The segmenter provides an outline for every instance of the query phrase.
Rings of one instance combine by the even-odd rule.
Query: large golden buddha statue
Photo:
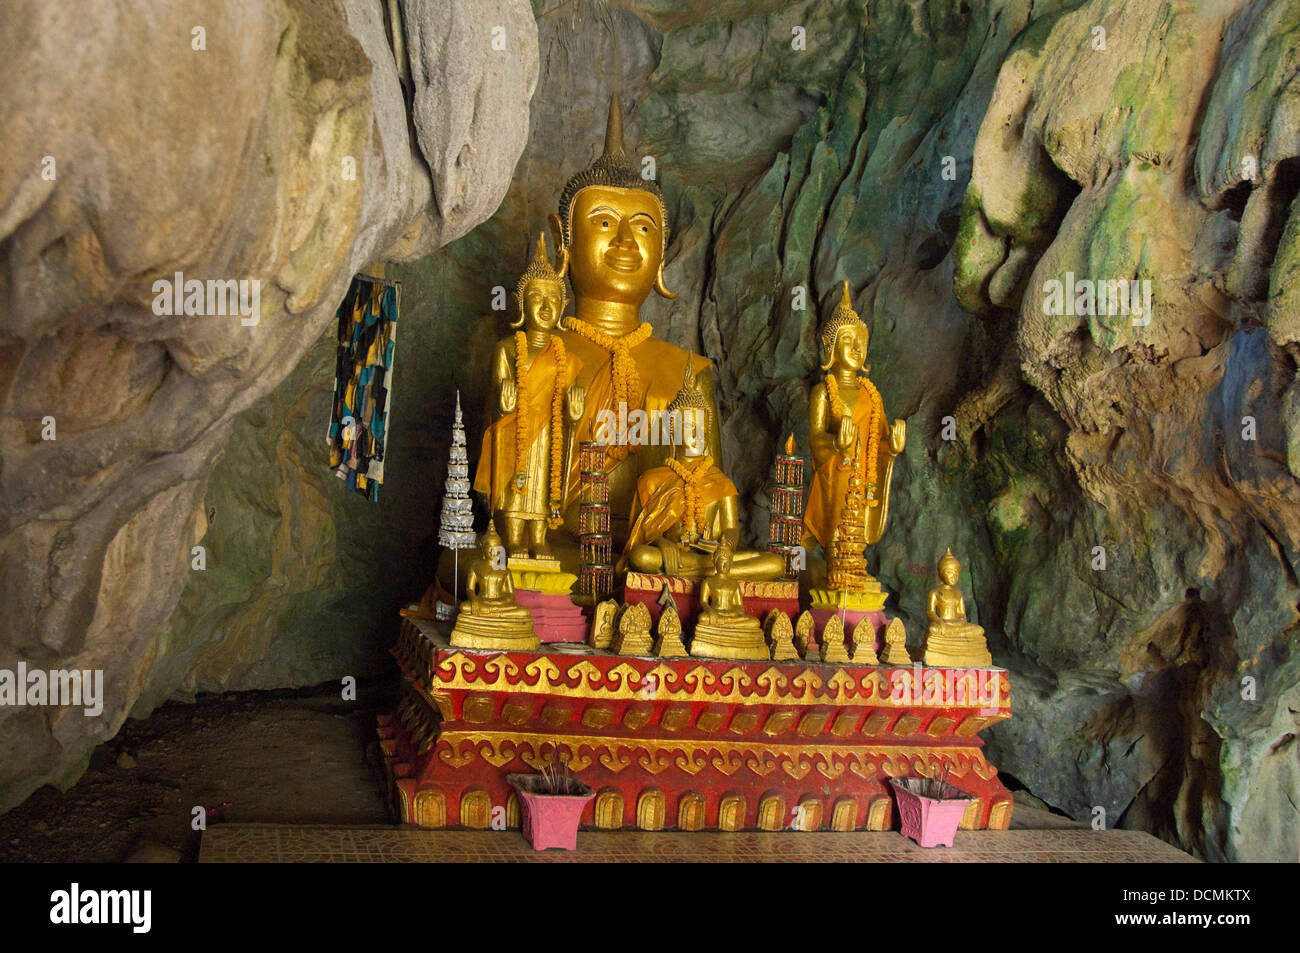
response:
[[[495,418],[484,435],[474,488],[488,499],[493,515],[502,520],[509,557],[550,557],[545,532],[561,525],[565,491],[565,422],[573,423],[581,417],[584,400],[583,388],[572,385],[574,373],[562,336],[553,332],[561,320],[567,299],[563,282],[548,260],[544,236],[539,236],[534,258],[520,278],[515,292],[520,317],[510,326],[523,329],[497,343],[492,357],[492,378],[496,396]]]
[[[784,558],[772,552],[737,550],[740,529],[738,490],[706,452],[711,428],[711,409],[689,366],[684,384],[666,410],[672,430],[671,455],[665,464],[643,472],[639,477],[630,516],[631,530],[617,569],[689,577],[703,577],[713,570],[716,550],[723,545],[729,550],[728,575],[737,579],[772,580],[784,573]]]
[[[610,421],[627,420],[630,413],[663,411],[674,398],[688,366],[697,374],[700,388],[711,410],[716,407],[710,361],[654,337],[652,327],[640,320],[640,308],[652,290],[667,298],[675,297],[664,284],[663,270],[668,234],[665,206],[657,182],[643,178],[624,152],[621,112],[616,97],[611,102],[603,154],[594,163],[568,181],[551,222],[560,248],[557,271],[571,280],[575,297],[575,315],[564,322],[563,338],[576,368],[576,382],[587,394],[583,412],[575,428],[575,440],[608,442],[607,469],[615,538],[625,536],[621,522],[633,499],[639,474],[664,463],[668,449],[661,444],[616,439],[626,435],[611,432]],[[576,459],[569,464],[566,525],[575,530],[579,483]],[[714,433],[708,453],[720,460],[719,443]]]
[[[822,370],[828,373],[810,392],[810,437],[814,474],[804,515],[805,545],[810,546],[815,539],[830,556],[832,539],[843,518],[841,512],[855,477],[864,490],[866,508],[864,540],[868,546],[879,541],[887,521],[891,480],[895,458],[905,447],[905,421],[896,420],[890,425],[879,393],[868,377],[869,330],[853,309],[847,281],[843,282],[841,301],[821,334]]]

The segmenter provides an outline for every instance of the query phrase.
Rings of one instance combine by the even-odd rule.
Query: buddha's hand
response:
[[[857,436],[857,429],[849,415],[845,414],[841,416],[836,439],[836,449],[847,455],[852,449]]]
[[[895,420],[892,425],[889,436],[889,445],[891,454],[896,455],[902,453],[905,447],[905,428],[906,422],[903,420]]]
[[[502,414],[510,413],[516,409],[518,397],[518,391],[516,383],[512,380],[507,379],[502,381],[500,386],[499,403],[500,409]]]
[[[586,395],[585,388],[575,384],[571,386],[566,393],[566,414],[570,423],[577,423],[582,419],[585,408],[585,399]]]

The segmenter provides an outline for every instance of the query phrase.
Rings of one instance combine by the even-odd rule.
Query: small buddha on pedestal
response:
[[[467,600],[462,604],[449,640],[452,646],[479,649],[530,650],[539,648],[540,642],[534,630],[531,614],[527,608],[517,604],[510,572],[506,567],[505,550],[492,522],[480,539],[479,556],[471,563],[466,582]]]
[[[746,660],[765,660],[769,658],[769,651],[759,620],[745,614],[739,581],[731,575],[731,544],[724,539],[714,552],[714,572],[703,580],[699,592],[700,611],[690,649],[691,656]]]
[[[929,666],[958,667],[991,667],[992,660],[986,644],[983,628],[967,621],[963,596],[957,586],[960,570],[960,564],[949,548],[940,559],[938,565],[940,585],[930,591],[927,604],[927,614],[929,625],[924,648],[924,665]]]

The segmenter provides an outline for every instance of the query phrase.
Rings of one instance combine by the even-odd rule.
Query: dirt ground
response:
[[[376,714],[393,708],[395,687],[388,683],[358,684],[357,702],[342,702],[336,685],[326,691],[260,692],[203,696],[194,704],[169,703],[143,721],[128,720],[115,738],[95,751],[88,772],[66,793],[45,786],[0,819],[0,862],[110,862],[126,860],[194,861],[202,833],[192,828],[193,808],[203,806],[209,826],[225,822],[372,824],[392,823],[385,800],[375,727]]]

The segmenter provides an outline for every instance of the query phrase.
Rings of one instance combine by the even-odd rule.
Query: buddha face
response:
[[[661,205],[656,196],[648,191],[589,185],[576,193],[570,213],[571,245],[569,249],[569,273],[577,296],[640,306],[655,285],[663,256],[663,226]]]
[[[704,455],[707,444],[707,415],[703,411],[696,408],[688,408],[682,411],[682,450],[685,457],[698,457]]]
[[[862,368],[865,362],[867,354],[867,335],[865,329],[856,329],[852,327],[846,327],[841,330],[836,338],[834,352],[832,356],[833,366],[837,368],[858,370]]]
[[[555,328],[561,318],[566,296],[562,283],[548,280],[536,279],[527,284],[521,297],[521,306],[526,329],[530,331],[549,331]]]
[[[726,548],[719,547],[715,554],[714,561],[714,568],[716,573],[720,575],[725,575],[729,574],[732,564],[732,552]]]
[[[938,569],[940,578],[942,582],[949,586],[955,586],[959,576],[959,565],[956,560],[943,559],[939,562]]]

